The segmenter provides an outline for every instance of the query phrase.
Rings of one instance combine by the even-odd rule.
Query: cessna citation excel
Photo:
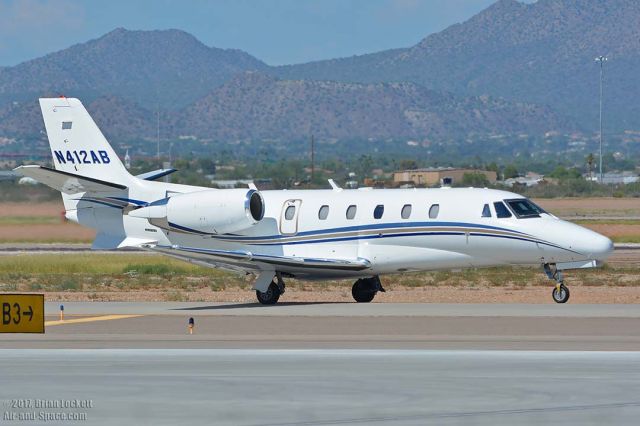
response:
[[[78,98],[40,98],[40,104],[52,152],[54,168],[32,165],[18,167],[15,171],[61,191],[67,219],[98,230],[93,249],[142,248],[207,267],[220,268],[256,276],[254,285],[258,301],[263,304],[275,304],[285,289],[284,279],[291,278],[307,280],[353,279],[352,296],[358,302],[369,302],[383,289],[379,276],[384,274],[505,265],[540,265],[555,285],[552,294],[555,302],[564,303],[569,299],[569,291],[563,282],[562,270],[596,267],[613,251],[612,242],[606,237],[551,215],[528,199],[514,193],[497,190],[468,188],[410,189],[371,189],[343,190],[330,180],[332,189],[259,191],[253,186],[243,189],[215,189],[154,181],[174,170],[160,170],[136,176],[130,175]]]

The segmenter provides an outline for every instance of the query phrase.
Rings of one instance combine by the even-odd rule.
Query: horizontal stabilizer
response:
[[[112,193],[115,191],[128,189],[126,186],[64,171],[52,169],[47,167],[35,165],[19,166],[14,171],[20,175],[30,177],[41,183],[66,194],[75,194],[88,192],[91,193]]]
[[[177,169],[170,168],[168,169],[159,169],[152,171],[136,175],[137,178],[150,181],[153,181],[173,173],[177,171]]]

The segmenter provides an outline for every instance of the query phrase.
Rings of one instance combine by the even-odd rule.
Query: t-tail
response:
[[[131,182],[132,178],[92,118],[78,99],[61,97],[40,99],[40,104],[46,130],[48,136],[55,169],[64,172],[80,175],[89,178],[107,181],[126,186]]]
[[[41,166],[23,166],[16,170],[21,173],[62,192],[66,210],[75,209],[77,195],[83,193],[115,193],[125,190],[135,179],[128,172],[104,136],[79,99],[61,97],[40,99],[41,110],[51,150],[54,169]]]
[[[30,177],[61,192],[68,219],[96,229],[99,233],[93,248],[117,248],[126,238],[122,217],[123,210],[129,203],[129,191],[139,180],[128,172],[117,155],[83,105],[78,99],[61,97],[40,99],[40,104],[52,155],[53,168],[35,165],[22,166],[15,169],[18,173]]]

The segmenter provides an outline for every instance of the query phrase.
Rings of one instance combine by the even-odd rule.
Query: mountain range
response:
[[[363,82],[390,81],[410,81],[435,90],[443,90],[466,95],[488,94],[508,99],[550,106],[558,113],[571,118],[583,128],[593,130],[597,128],[599,81],[599,69],[593,58],[600,55],[608,56],[605,72],[605,98],[609,127],[618,130],[640,128],[640,10],[640,3],[636,0],[541,0],[528,4],[512,0],[500,0],[467,21],[426,37],[414,46],[366,55],[276,68],[273,72],[282,78],[311,79]]]
[[[426,37],[414,46],[353,57],[273,67],[244,52],[206,46],[189,34],[179,30],[137,31],[117,29],[97,39],[11,67],[0,68],[0,136],[26,138],[39,135],[43,127],[37,111],[37,97],[63,94],[81,98],[106,133],[121,140],[152,139],[155,135],[155,113],[160,110],[164,137],[171,138],[187,135],[222,143],[239,140],[272,140],[284,142],[303,139],[312,133],[322,139],[464,140],[473,135],[523,134],[540,135],[552,130],[563,132],[597,130],[598,67],[593,58],[601,53],[610,57],[605,66],[605,120],[609,132],[640,129],[640,3],[636,0],[541,0],[527,5],[514,0],[501,0],[468,20]]]

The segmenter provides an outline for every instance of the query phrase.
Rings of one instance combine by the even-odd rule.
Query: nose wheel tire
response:
[[[258,302],[264,305],[273,305],[277,303],[281,294],[280,287],[275,283],[271,283],[268,288],[266,292],[261,292],[258,290],[256,290],[256,294]]]
[[[554,287],[552,294],[553,300],[557,303],[565,303],[569,300],[570,294],[569,290],[564,284],[560,284],[559,286]]]

